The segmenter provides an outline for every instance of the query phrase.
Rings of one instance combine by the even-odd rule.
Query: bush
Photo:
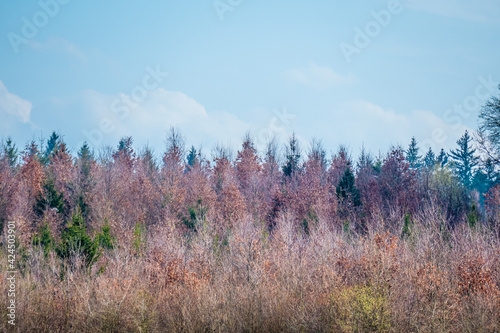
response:
[[[79,255],[82,257],[85,268],[90,269],[100,256],[101,255],[98,237],[97,236],[94,240],[86,234],[86,229],[84,221],[79,211],[73,214],[71,221],[61,235],[61,241],[56,248],[56,254],[63,260]]]
[[[32,240],[32,244],[36,246],[41,246],[43,249],[43,251],[46,258],[50,252],[55,248],[55,241],[51,234],[50,229],[48,223],[45,223],[40,229],[39,233],[35,233]]]
[[[92,239],[87,233],[84,220],[79,209],[72,216],[71,221],[61,235],[61,240],[55,248],[55,253],[64,261],[79,256],[81,257],[83,262],[81,268],[84,268],[89,271],[102,254],[102,249],[113,249],[115,240],[111,237],[109,224],[106,218],[105,224],[100,232]],[[53,243],[50,237],[50,231],[46,230],[47,226],[42,233],[42,238],[38,237],[33,240],[44,246],[44,252],[52,250],[49,245]]]
[[[388,332],[391,326],[390,321],[390,314],[388,308],[388,300],[383,290],[379,290],[371,286],[362,286],[359,285],[343,289],[338,294],[334,296],[333,303],[337,319],[340,319],[339,325],[343,331],[356,332]]]

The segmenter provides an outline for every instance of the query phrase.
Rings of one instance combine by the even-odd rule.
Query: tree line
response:
[[[30,142],[21,152],[10,138],[3,141],[0,157],[0,221],[2,226],[8,220],[21,221],[27,240],[44,226],[49,226],[53,235],[58,235],[77,210],[86,225],[98,231],[106,220],[117,230],[133,228],[137,224],[151,226],[172,221],[194,232],[209,220],[219,226],[222,232],[234,224],[250,220],[262,223],[270,232],[280,217],[292,218],[307,233],[310,225],[322,218],[347,230],[362,232],[369,226],[381,220],[390,228],[399,228],[417,214],[425,214],[427,207],[438,207],[444,218],[443,225],[450,228],[463,221],[472,225],[483,223],[495,226],[500,209],[500,179],[498,168],[500,161],[500,100],[493,96],[483,107],[479,119],[481,124],[475,139],[467,130],[458,141],[455,149],[421,152],[414,137],[406,148],[393,146],[385,155],[374,156],[363,149],[355,162],[343,145],[329,158],[320,140],[313,140],[309,151],[302,150],[294,133],[282,147],[275,139],[270,141],[262,155],[258,153],[250,134],[246,135],[236,155],[227,147],[219,145],[214,148],[210,159],[194,147],[185,148],[185,139],[178,130],[171,128],[167,138],[167,147],[159,163],[148,146],[136,152],[132,137],[123,137],[115,148],[103,148],[97,155],[85,142],[74,157],[69,151],[62,136],[55,132],[43,143]]]

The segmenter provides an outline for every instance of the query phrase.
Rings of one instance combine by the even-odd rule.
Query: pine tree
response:
[[[49,139],[48,139],[46,148],[43,156],[42,159],[43,164],[48,164],[52,155],[57,151],[60,143],[60,136],[55,132],[54,131]]]
[[[76,161],[80,161],[80,167],[81,167],[80,171],[85,178],[89,177],[90,171],[90,166],[91,164],[94,160],[94,156],[87,143],[85,141],[77,155],[78,156],[78,160]]]
[[[117,150],[113,155],[113,160],[114,158],[115,162],[119,162],[129,167],[130,168],[132,168],[134,162],[135,156],[135,154],[132,146],[133,144],[133,140],[131,136],[129,137],[124,137],[120,140],[118,145]]]
[[[77,154],[76,164],[78,175],[78,183],[77,206],[80,207],[82,216],[85,218],[87,218],[89,210],[90,199],[90,195],[91,190],[95,184],[92,175],[92,167],[96,164],[95,160],[94,155],[90,148],[85,141]]]
[[[355,208],[361,205],[360,195],[358,190],[355,185],[355,178],[351,167],[349,163],[339,183],[336,188],[336,192],[339,199],[344,200],[349,200]]]
[[[125,154],[123,155],[128,155],[132,154],[133,149],[132,148],[132,144],[133,142],[132,137],[123,137],[119,142],[116,154],[118,155],[121,153]]]
[[[35,213],[40,217],[43,216],[44,212],[49,209],[55,209],[56,213],[60,213],[64,215],[65,209],[64,195],[56,190],[53,180],[49,178],[43,186],[43,190],[41,194],[37,197],[36,202],[34,209]]]
[[[189,170],[199,163],[197,152],[194,146],[192,146],[187,156],[187,162],[188,168]]]
[[[286,157],[286,161],[283,167],[283,172],[286,177],[292,177],[300,168],[299,164],[300,160],[300,149],[298,141],[294,132],[289,140],[287,147],[285,146]]]
[[[436,161],[440,166],[440,167],[444,167],[448,162],[448,155],[443,148],[442,150],[441,148],[440,154],[437,156]]]
[[[88,142],[84,142],[78,153],[78,157],[84,160],[93,160],[94,158],[94,156],[90,148],[87,143]]]
[[[480,168],[477,168],[473,175],[471,183],[472,188],[476,190],[481,194],[485,194],[488,190],[489,189],[487,176],[485,172]],[[480,195],[480,201],[483,201],[483,195]]]
[[[488,158],[483,164],[482,162],[482,167],[477,168],[472,179],[472,188],[477,190],[481,194],[480,199],[480,203],[484,202],[484,195],[494,186],[498,183],[498,178],[499,174],[495,171],[495,166],[491,158]]]
[[[418,169],[421,165],[421,160],[422,156],[418,155],[419,151],[415,137],[412,137],[410,144],[407,151],[406,152],[406,160],[410,163],[410,167],[413,169]]]
[[[435,166],[436,162],[436,158],[434,152],[431,150],[433,149],[429,147],[429,149],[424,158],[424,164],[426,168],[430,170],[431,169]]]
[[[468,131],[465,131],[465,133],[457,142],[459,148],[450,152],[450,155],[453,160],[454,164],[455,171],[462,181],[462,182],[467,189],[471,188],[472,183],[472,179],[474,168],[478,163],[479,158],[473,154],[477,151],[471,147],[472,137],[469,136]]]
[[[4,148],[4,153],[8,161],[10,167],[14,169],[17,164],[18,154],[18,150],[10,137],[6,140],[6,144]]]
[[[484,165],[484,169],[486,176],[487,181],[490,188],[497,184],[499,180],[499,174],[495,169],[495,165],[492,159],[488,158],[485,162]]]
[[[361,150],[361,153],[358,160],[356,167],[358,171],[368,167],[373,168],[373,160],[372,156],[368,153],[366,151],[364,147],[364,145]]]

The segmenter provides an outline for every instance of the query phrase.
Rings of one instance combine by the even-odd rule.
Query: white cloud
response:
[[[440,117],[429,111],[423,110],[415,110],[408,114],[398,113],[392,110],[385,109],[377,105],[363,101],[340,105],[323,119],[317,119],[318,126],[316,130],[321,133],[327,133],[326,140],[340,144],[349,144],[352,149],[359,149],[362,145],[376,153],[379,149],[386,150],[392,145],[403,145],[404,149],[414,135],[420,146],[422,153],[430,147],[435,151],[443,148],[447,150],[455,148],[457,139],[467,130],[473,131],[464,125],[455,126],[446,122]]]
[[[8,114],[14,116],[23,123],[28,123],[30,120],[30,115],[32,107],[32,103],[16,95],[9,92],[1,80],[0,82],[0,115],[4,114]],[[5,117],[1,115],[2,119]]]
[[[178,128],[187,139],[189,144],[197,145],[203,142],[205,147],[221,142],[225,144],[232,142],[238,143],[249,126],[237,117],[224,111],[214,111],[208,112],[205,107],[194,99],[181,92],[171,91],[160,88],[149,92],[145,98],[136,103],[131,96],[126,94],[108,95],[92,90],[84,91],[72,101],[54,101],[45,105],[39,109],[35,109],[37,126],[46,133],[56,130],[65,135],[65,139],[74,150],[85,140],[97,148],[105,144],[115,145],[122,136],[132,136],[137,146],[147,144],[155,148],[159,151],[163,151],[167,132],[171,126]],[[57,119],[58,128],[53,128],[54,124],[53,119]],[[126,102],[128,98],[132,103],[129,108]]]
[[[440,1],[430,0],[419,0],[417,1],[409,1],[407,5],[409,8],[430,13],[437,15],[454,18],[477,22],[498,22],[498,17],[500,13],[500,5],[497,0],[486,0],[473,2],[465,0],[444,0]]]
[[[296,82],[300,83],[319,89],[324,89],[330,86],[339,85],[350,85],[356,82],[354,76],[343,76],[337,73],[332,69],[328,67],[319,66],[312,62],[310,62],[307,68],[299,69],[292,69],[285,71],[285,77],[290,80]]]
[[[51,37],[47,41],[43,43],[35,40],[30,40],[29,45],[32,49],[40,51],[45,51],[62,53],[66,53],[72,56],[81,61],[86,61],[87,59],[86,55],[83,52],[78,46],[62,38],[57,38]]]

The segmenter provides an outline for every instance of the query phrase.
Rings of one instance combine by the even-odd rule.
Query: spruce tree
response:
[[[435,166],[436,162],[436,158],[434,153],[431,148],[430,147],[424,158],[424,164],[426,168],[430,170],[431,169]]]
[[[368,153],[366,151],[364,147],[364,145],[361,150],[361,153],[357,162],[357,163],[356,167],[358,171],[367,167],[369,167],[373,168],[373,160],[372,156]]]
[[[287,146],[285,147],[286,155],[285,157],[286,159],[285,165],[283,167],[283,172],[286,177],[292,177],[299,169],[300,153],[300,149],[298,141],[294,133],[293,133],[289,141]]]
[[[415,137],[412,137],[410,144],[407,151],[406,152],[406,159],[409,163],[412,169],[416,169],[420,167],[421,165],[421,160],[422,156],[418,155],[419,151]]]
[[[60,136],[55,132],[53,132],[49,139],[48,139],[46,148],[42,158],[42,162],[45,164],[48,164],[52,155],[57,151],[60,144]]]
[[[187,156],[187,164],[189,169],[190,169],[199,163],[197,152],[194,146],[192,146]]]
[[[439,165],[440,167],[444,167],[448,162],[448,155],[443,148],[442,150],[441,148],[440,154],[437,156],[436,161]]]
[[[455,171],[462,181],[462,182],[466,188],[470,189],[472,184],[472,179],[474,168],[478,163],[479,158],[473,154],[477,151],[472,148],[472,139],[466,130],[465,133],[457,142],[459,148],[450,152],[450,156],[454,163],[454,167]]]
[[[89,194],[95,183],[92,177],[92,166],[94,165],[95,161],[93,153],[90,148],[85,141],[77,154],[78,157],[76,161],[76,165],[78,169],[78,182],[79,186],[76,205],[80,207],[83,218],[87,218],[89,210],[89,203],[90,201]]]
[[[348,199],[354,207],[360,206],[361,204],[360,195],[358,190],[355,185],[355,178],[350,165],[349,163],[336,189],[336,193],[339,199],[343,201]]]
[[[490,188],[497,184],[499,180],[499,173],[496,171],[494,161],[490,158],[489,158],[485,161],[484,166],[484,170],[486,177],[488,185]]]
[[[6,140],[6,144],[4,148],[4,153],[8,161],[10,167],[14,169],[17,164],[18,154],[18,150],[10,137]]]

